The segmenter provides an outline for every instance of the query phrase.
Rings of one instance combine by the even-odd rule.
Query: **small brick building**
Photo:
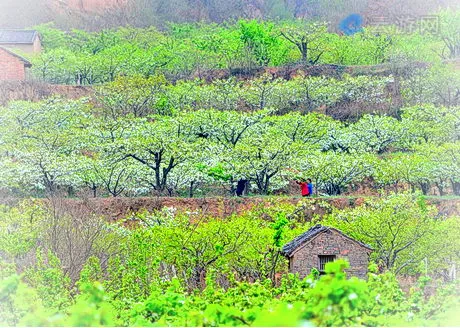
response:
[[[350,264],[350,268],[346,270],[349,275],[358,277],[366,280],[369,256],[372,251],[371,247],[365,244],[351,238],[336,229],[319,225],[316,225],[290,242],[283,246],[282,252],[289,260],[289,272],[294,273],[298,273],[302,279],[309,274],[313,268],[317,268],[320,272],[324,271],[325,264],[340,258],[346,259]]]
[[[31,63],[22,57],[16,54],[5,48],[0,47],[0,81],[18,81],[26,79],[26,69],[31,67]]]

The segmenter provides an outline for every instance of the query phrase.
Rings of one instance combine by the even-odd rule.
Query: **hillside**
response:
[[[164,31],[153,28],[120,28],[95,32],[76,30],[69,33],[48,25],[38,27],[43,39],[44,52],[32,58],[32,74],[38,82],[2,83],[3,120],[1,128],[4,148],[7,154],[1,164],[5,171],[0,186],[5,193],[43,197],[50,192],[94,197],[109,196],[170,196],[209,197],[235,194],[238,184],[252,194],[288,194],[294,180],[312,179],[318,193],[323,195],[358,194],[362,184],[373,194],[379,190],[419,190],[426,195],[459,195],[460,189],[457,167],[460,71],[456,69],[457,48],[448,46],[453,42],[458,13],[446,11],[442,13],[443,35],[434,34],[427,40],[415,32],[408,34],[382,34],[370,29],[351,35],[340,35],[328,31],[325,24],[306,21],[271,22],[243,20],[223,26],[177,24]],[[432,52],[433,47],[442,47],[443,53]]]
[[[417,1],[215,0],[39,1],[19,0],[9,8],[21,8],[23,15],[5,17],[0,3],[0,24],[22,24],[30,18],[29,9],[37,10],[33,22],[55,21],[37,26],[44,50],[21,59],[5,50],[1,62],[15,74],[1,77],[28,79],[0,82],[0,326],[151,327],[233,327],[301,326],[305,327],[460,326],[460,280],[457,273],[460,261],[460,11],[446,7],[451,1]]]
[[[344,75],[357,76],[388,76],[394,74],[398,74],[391,65],[386,64],[372,65],[358,65],[352,66],[323,64],[323,65],[308,66],[300,64],[277,67],[264,67],[254,68],[248,71],[230,70],[224,69],[204,70],[198,70],[191,73],[187,80],[202,79],[208,83],[215,81],[233,78],[245,82],[260,78],[268,74],[274,79],[279,78],[287,80],[291,80],[299,75],[332,78],[343,78]],[[75,99],[93,96],[95,87],[88,85],[70,85],[54,84],[37,81],[0,81],[0,105],[6,105],[8,102],[17,100],[36,101],[42,100],[52,96],[60,96],[70,99]],[[401,98],[400,90],[395,89],[394,85],[390,83],[388,86],[388,92],[391,92],[393,98]],[[412,63],[411,67],[422,69],[429,67],[430,63]],[[455,69],[460,69],[460,65],[457,65]],[[362,113],[365,113],[364,108]]]

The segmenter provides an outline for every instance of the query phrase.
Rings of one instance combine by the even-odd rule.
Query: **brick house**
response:
[[[308,230],[288,243],[282,248],[282,252],[289,260],[289,272],[294,273],[298,273],[302,279],[309,274],[313,268],[317,268],[321,273],[324,272],[325,264],[340,258],[346,259],[350,264],[350,268],[346,270],[349,275],[358,277],[366,280],[369,256],[372,251],[371,247],[347,236],[338,230],[333,228],[322,226],[318,224]]]
[[[0,47],[6,48],[12,50],[18,50],[21,52],[30,54],[37,53],[41,52],[41,42],[40,37],[37,31],[33,30],[0,30]]]
[[[26,68],[31,67],[31,63],[22,57],[16,54],[5,48],[0,47],[0,81],[22,80],[26,80]]]

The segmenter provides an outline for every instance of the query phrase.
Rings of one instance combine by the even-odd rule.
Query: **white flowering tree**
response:
[[[262,130],[256,131],[247,136],[231,150],[227,152],[224,160],[234,173],[237,176],[243,177],[254,182],[259,193],[266,194],[271,190],[278,189],[287,184],[287,181],[283,180],[280,175],[282,169],[290,165],[294,156],[298,155],[302,146],[294,142],[286,136],[279,134],[276,127],[265,126]]]
[[[395,189],[400,182],[409,184],[414,191],[418,187],[422,189],[423,193],[428,193],[430,187],[431,179],[430,171],[432,164],[429,158],[419,153],[395,153],[390,155],[389,155],[379,162],[375,169],[374,176],[378,182],[384,185],[394,184]]]
[[[17,173],[22,175],[21,179],[25,185],[25,189],[29,189],[30,185],[52,193],[57,191],[58,186],[68,184],[68,178],[76,169],[69,164],[69,159],[75,154],[74,130],[85,121],[84,113],[85,101],[67,101],[53,98],[43,102],[31,103],[22,101],[13,103],[8,107],[2,108],[1,121],[2,146],[4,154],[13,162],[17,164]]]
[[[362,181],[367,176],[371,176],[375,157],[371,154],[359,154],[355,153],[351,154],[331,152],[311,152],[305,156],[303,160],[300,164],[301,169],[305,175],[311,178],[316,186],[317,191],[321,191],[329,195],[338,195],[342,193],[351,185]]]
[[[360,152],[368,152],[381,154],[389,150],[390,147],[395,147],[402,138],[403,136],[403,131],[398,120],[392,117],[386,116],[368,115],[364,115],[359,121],[351,125],[344,131],[347,139],[348,149],[354,150]]]

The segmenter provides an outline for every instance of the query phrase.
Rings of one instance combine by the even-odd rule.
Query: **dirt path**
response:
[[[149,211],[158,210],[166,207],[175,208],[179,211],[189,211],[216,217],[228,217],[235,213],[240,214],[252,209],[272,207],[281,204],[305,204],[303,211],[306,220],[317,214],[322,215],[328,212],[332,207],[341,209],[358,206],[364,202],[367,197],[360,196],[338,197],[323,197],[304,199],[297,197],[275,197],[221,197],[199,198],[153,197],[126,198],[122,197],[75,199],[65,198],[53,200],[58,206],[95,213],[103,216],[110,220],[118,220],[126,217],[130,214],[145,210]],[[437,207],[441,216],[460,216],[460,197],[430,197],[426,200]],[[21,201],[20,199],[3,200],[0,203],[14,205]],[[46,203],[48,200],[43,199]]]

